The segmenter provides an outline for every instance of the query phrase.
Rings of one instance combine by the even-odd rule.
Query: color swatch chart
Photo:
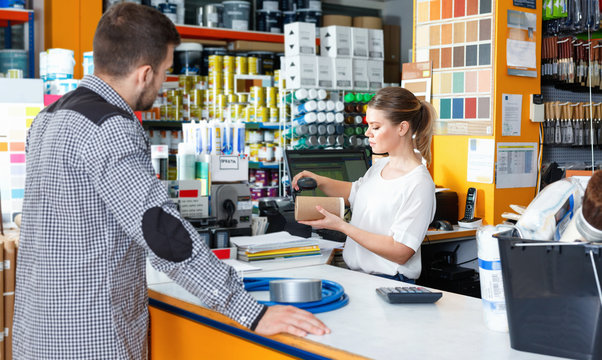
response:
[[[0,103],[0,174],[0,193],[2,209],[2,222],[11,224],[14,213],[21,212],[23,202],[25,183],[25,141],[28,130],[33,120],[43,107],[43,104],[30,104]]]
[[[439,115],[435,128],[435,133],[441,135],[493,135],[492,121],[493,65],[493,0],[416,0],[415,62],[431,61],[433,70],[432,83],[432,102]]]

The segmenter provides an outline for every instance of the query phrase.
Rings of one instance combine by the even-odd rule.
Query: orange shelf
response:
[[[14,25],[21,24],[25,23],[29,21],[29,14],[34,12],[30,10],[10,9],[0,9],[0,27],[4,27],[8,26],[10,21],[10,25]]]
[[[187,39],[204,39],[230,41],[238,40],[255,41],[278,43],[284,43],[284,36],[285,35],[265,32],[249,31],[238,31],[229,29],[217,28],[211,28],[186,25],[177,25],[176,27],[182,38]]]

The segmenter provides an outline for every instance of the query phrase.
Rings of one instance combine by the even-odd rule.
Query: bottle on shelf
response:
[[[331,112],[327,112],[326,115],[326,122],[329,123],[333,123],[335,120],[335,114]]]
[[[317,99],[320,100],[324,100],[328,98],[328,94],[326,90],[322,89],[318,89],[317,92]]]
[[[326,111],[327,107],[327,105],[326,101],[322,100],[318,100],[317,103],[317,110],[318,112],[322,112]]]
[[[335,115],[335,122],[341,124],[344,122],[345,118],[343,114],[344,113],[338,112]]]
[[[311,100],[301,104],[296,107],[296,114],[299,115],[318,110],[317,109],[317,103],[315,100]]]
[[[300,125],[313,123],[317,121],[317,117],[316,113],[310,112],[309,112],[295,118],[294,121],[298,123]]]
[[[307,134],[310,135],[316,135],[318,131],[318,128],[316,124],[309,124],[307,128]]]
[[[318,112],[317,115],[317,122],[319,123],[323,123],[327,121],[327,117],[326,113],[322,112]]]

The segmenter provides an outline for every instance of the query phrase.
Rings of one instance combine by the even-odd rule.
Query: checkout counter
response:
[[[440,300],[433,304],[388,304],[376,294],[375,288],[386,286],[398,286],[400,282],[328,265],[336,243],[323,242],[321,256],[296,259],[260,261],[261,270],[242,272],[241,276],[316,278],[334,281],[342,285],[351,301],[340,309],[316,315],[333,331],[329,335],[301,338],[286,334],[264,337],[247,330],[232,320],[203,306],[199,299],[147,265],[150,303],[150,359],[195,359],[199,358],[224,359],[290,359],[294,358],[315,359],[359,359],[370,358],[381,359],[416,358],[437,359],[542,359],[551,357],[511,349],[508,334],[489,330],[484,323],[481,299],[445,292]],[[258,300],[268,300],[268,292],[252,292]]]

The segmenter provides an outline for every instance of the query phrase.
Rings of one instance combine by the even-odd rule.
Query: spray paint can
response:
[[[167,180],[168,166],[168,161],[169,149],[167,145],[151,145],[151,159],[154,171],[158,179],[163,180]]]

